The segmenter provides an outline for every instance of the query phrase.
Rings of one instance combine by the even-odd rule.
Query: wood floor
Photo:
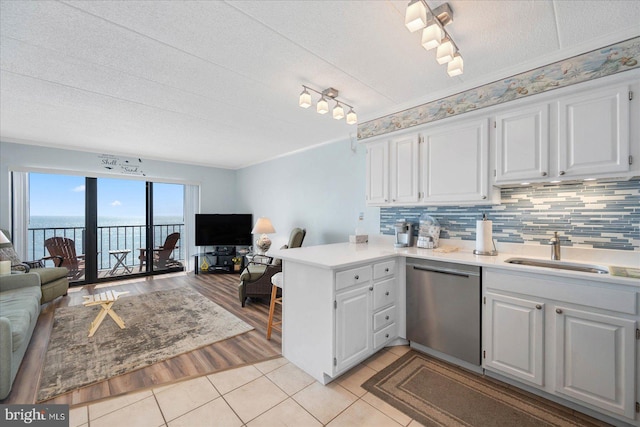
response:
[[[68,296],[59,298],[43,307],[30,343],[9,396],[0,402],[4,404],[28,404],[35,403],[45,356],[52,328],[55,308],[65,306],[82,304],[82,296],[102,292],[106,290],[128,291],[133,295],[184,287],[190,287],[237,316],[255,328],[251,331],[137,370],[59,396],[46,403],[77,405],[154,386],[274,358],[281,355],[281,335],[275,331],[270,340],[266,340],[266,328],[268,313],[268,301],[249,300],[243,309],[240,305],[237,293],[239,274],[195,274],[191,273],[180,273],[70,288]],[[82,363],[82,360],[69,360],[68,363]]]

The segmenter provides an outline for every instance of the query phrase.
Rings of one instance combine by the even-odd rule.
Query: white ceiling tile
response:
[[[640,1],[475,1],[451,0],[455,23],[447,27],[465,57],[465,74],[452,80],[434,59],[435,53],[421,48],[418,33],[409,33],[404,26],[405,0],[365,1],[123,1],[0,1],[0,103],[0,138],[39,144],[235,168],[330,141],[347,140],[356,133],[356,127],[296,106],[302,83],[321,90],[329,86],[338,88],[344,101],[354,105],[362,121],[410,107],[552,61],[580,49],[600,47],[603,33],[614,42],[617,30],[640,35]],[[442,3],[428,0],[432,8]]]

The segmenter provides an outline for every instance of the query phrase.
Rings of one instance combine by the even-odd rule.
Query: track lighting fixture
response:
[[[461,56],[455,43],[444,27],[453,21],[453,12],[447,2],[432,10],[428,5],[425,0],[411,0],[407,7],[405,17],[405,24],[408,29],[413,32],[423,29],[421,40],[422,46],[427,50],[437,48],[436,55],[436,59],[439,64],[447,64],[447,74],[452,77],[463,73],[463,61]],[[450,62],[454,62],[453,66]]]
[[[339,92],[337,89],[331,88],[327,88],[321,92],[304,85],[303,86],[303,90],[298,101],[301,108],[309,108],[312,104],[310,91],[317,93],[320,97],[316,105],[316,111],[320,114],[325,114],[329,112],[329,99],[337,102],[332,111],[333,119],[340,120],[345,117],[345,111],[343,105],[349,107],[349,111],[346,115],[346,122],[351,125],[357,123],[357,116],[352,106],[342,101],[337,99]]]

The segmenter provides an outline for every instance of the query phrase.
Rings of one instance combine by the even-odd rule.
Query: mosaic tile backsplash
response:
[[[442,228],[440,237],[450,239],[475,240],[476,221],[484,214],[493,221],[493,237],[496,242],[547,244],[554,231],[558,231],[562,241],[562,246],[574,246],[621,250],[640,251],[640,178],[627,181],[578,183],[574,184],[553,184],[531,187],[501,188],[501,204],[493,206],[386,207],[380,208],[380,225],[382,234],[394,234],[394,223],[404,220],[413,223],[416,236],[420,216],[426,213],[437,219]]]

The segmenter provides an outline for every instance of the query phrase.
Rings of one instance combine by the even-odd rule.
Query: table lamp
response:
[[[252,234],[262,234],[256,241],[256,246],[259,250],[259,254],[264,254],[270,247],[272,242],[267,235],[269,233],[275,233],[275,230],[270,220],[264,217],[260,217],[257,221],[252,231]]]
[[[9,260],[2,260],[4,261],[0,261],[0,274],[9,274],[11,271],[11,261]],[[1,230],[0,232],[0,244],[4,244],[11,243],[9,240]]]

